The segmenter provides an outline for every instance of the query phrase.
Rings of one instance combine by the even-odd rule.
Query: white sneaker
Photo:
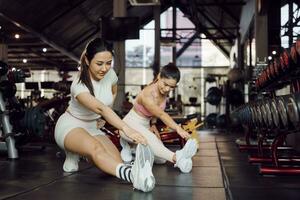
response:
[[[65,159],[63,166],[63,170],[66,172],[73,172],[78,171],[79,167],[78,165],[79,159],[79,155],[76,154],[68,151],[65,151],[66,158]]]
[[[154,155],[149,146],[141,145],[143,144],[138,144],[136,150],[136,155],[134,163],[132,167],[132,173],[133,187],[139,190],[146,192],[152,191],[155,185],[155,179],[152,172],[152,168],[154,159]]]
[[[183,149],[176,151],[176,162],[174,166],[179,168],[183,173],[189,173],[192,169],[192,157],[196,154],[197,150],[197,141],[194,139],[189,139],[186,143]]]
[[[133,157],[132,158],[131,148],[127,141],[122,138],[120,138],[120,145],[122,146],[121,155],[122,160],[126,163],[130,163],[132,161]]]

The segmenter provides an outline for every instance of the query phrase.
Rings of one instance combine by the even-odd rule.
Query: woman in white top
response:
[[[129,182],[133,183],[134,188],[147,192],[152,190],[155,184],[155,180],[152,173],[152,168],[154,156],[150,148],[146,145],[147,141],[142,135],[130,127],[118,117],[110,107],[113,102],[117,89],[117,77],[113,69],[111,68],[113,60],[113,54],[112,45],[98,38],[89,42],[81,56],[80,71],[77,78],[75,78],[71,86],[71,99],[68,107],[65,113],[60,116],[55,128],[55,139],[60,148],[64,149],[66,154],[66,159],[63,166],[64,171],[69,172],[73,172],[78,170],[79,155],[89,158],[95,166],[107,173]],[[138,143],[137,158],[132,166],[123,163],[118,150],[106,135],[97,126],[97,121],[101,116],[108,122],[120,130],[128,137]]]

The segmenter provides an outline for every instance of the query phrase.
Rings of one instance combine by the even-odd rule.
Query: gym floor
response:
[[[50,199],[63,200],[70,199],[74,200],[79,199],[87,199],[91,200],[96,199],[125,199],[132,199],[136,200],[143,199],[149,200],[164,199],[170,199],[174,200],[181,199],[214,200],[237,199],[250,200],[275,199],[299,199],[300,193],[300,181],[299,177],[286,176],[263,176],[259,175],[257,166],[249,165],[247,161],[247,154],[239,152],[234,142],[235,137],[228,134],[215,133],[200,131],[200,148],[197,154],[194,158],[194,165],[192,173],[188,174],[182,174],[170,164],[160,165],[154,165],[153,172],[156,178],[156,187],[151,193],[145,193],[133,190],[131,185],[116,178],[110,176],[103,173],[84,161],[80,161],[80,171],[75,173],[63,173],[62,168],[64,157],[56,146],[48,146],[43,150],[37,146],[25,147],[20,153],[20,160],[12,161],[7,160],[5,154],[0,154],[0,199]]]

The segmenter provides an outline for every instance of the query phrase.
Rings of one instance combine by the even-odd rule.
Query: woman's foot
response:
[[[154,155],[149,146],[141,145],[143,144],[138,144],[136,150],[136,154],[134,163],[132,167],[132,173],[133,187],[139,190],[146,192],[152,191],[155,185],[155,179],[152,172],[152,168],[154,160]]]
[[[130,163],[132,161],[133,157],[132,158],[131,148],[127,141],[122,138],[120,138],[120,144],[122,147],[121,154],[120,152],[122,160],[126,163]]]
[[[174,166],[179,168],[183,173],[189,173],[192,169],[192,157],[196,154],[197,150],[197,141],[194,139],[189,139],[186,143],[183,149],[176,151],[175,156],[176,154],[176,162]]]
[[[65,159],[63,166],[63,170],[66,172],[73,172],[78,171],[79,167],[78,165],[79,159],[79,155],[76,154],[68,151],[65,151],[66,158]]]

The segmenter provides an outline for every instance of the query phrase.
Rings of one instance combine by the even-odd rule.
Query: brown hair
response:
[[[80,61],[80,70],[81,70],[79,79],[78,83],[80,82],[84,84],[89,89],[90,93],[94,96],[94,91],[89,72],[89,66],[86,62],[85,60],[86,58],[90,64],[91,61],[97,53],[107,51],[111,52],[113,56],[113,45],[110,43],[101,39],[102,38],[96,38],[92,40],[87,44],[87,45],[81,56]]]

